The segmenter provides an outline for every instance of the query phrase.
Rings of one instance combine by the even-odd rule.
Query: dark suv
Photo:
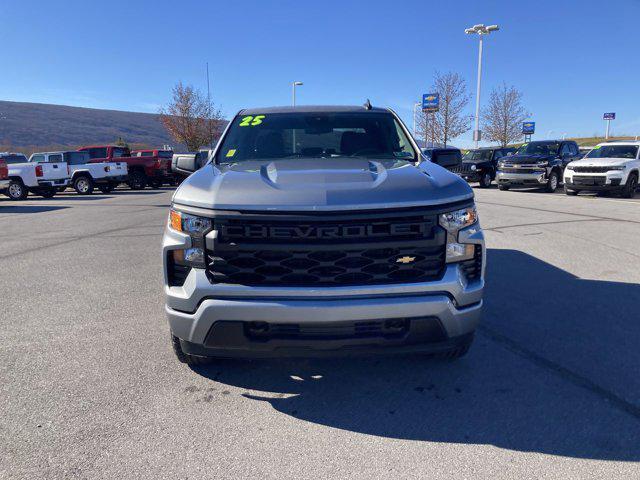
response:
[[[450,170],[459,175],[468,182],[479,182],[481,188],[488,188],[493,180],[495,179],[498,161],[502,158],[512,154],[516,151],[516,148],[510,147],[488,147],[468,151],[462,158],[462,162],[459,166]]]
[[[522,144],[513,155],[502,159],[498,163],[498,171],[496,177],[500,190],[507,190],[512,187],[530,187],[543,189],[548,192],[555,192],[563,178],[563,173],[566,166],[572,161],[581,158],[575,141],[551,140],[549,141],[535,141]]]
[[[453,171],[461,165],[462,159],[461,151],[457,148],[453,147],[445,147],[443,148],[429,148],[423,149],[423,153],[430,161],[439,165],[451,171]]]

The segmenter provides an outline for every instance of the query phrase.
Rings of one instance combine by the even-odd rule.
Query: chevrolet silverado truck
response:
[[[126,164],[128,169],[128,176],[126,182],[131,189],[137,190],[146,188],[149,185],[156,189],[165,182],[169,176],[169,170],[170,160],[163,158],[149,156],[132,156],[129,147],[109,145],[99,145],[95,146],[86,146],[79,149],[79,151],[88,152],[92,163],[115,162],[122,162]]]
[[[419,352],[456,359],[468,351],[481,315],[485,264],[485,247],[471,188],[462,178],[427,160],[398,116],[391,110],[373,107],[368,103],[363,107],[328,106],[244,109],[228,125],[207,163],[197,171],[193,155],[178,159],[176,168],[192,173],[174,193],[163,239],[164,286],[172,346],[179,361],[195,366],[217,357],[309,356],[342,354]]]
[[[10,181],[8,173],[8,167],[6,161],[2,158],[0,158],[0,192],[5,190],[9,188]]]
[[[498,162],[498,170],[496,178],[500,190],[508,190],[513,187],[535,188],[542,189],[548,192],[555,192],[562,181],[565,168],[570,162],[580,158],[577,142],[571,141],[535,141],[522,144],[512,156],[505,157]]]
[[[489,188],[496,175],[498,161],[502,158],[514,153],[516,149],[511,147],[489,147],[485,148],[481,148],[468,151],[462,158],[462,163],[450,170],[459,175],[468,182],[478,182],[480,187],[485,188]]]
[[[164,149],[148,149],[144,150],[135,150],[130,153],[134,157],[153,157],[160,160],[164,167],[169,173],[165,178],[161,179],[159,183],[158,182],[152,183],[157,188],[164,184],[175,184],[175,179],[171,172],[171,162],[174,154],[172,150]]]
[[[0,159],[4,160],[8,168],[9,183],[2,192],[13,200],[24,200],[30,193],[41,196],[45,198],[50,198],[54,196],[58,190],[58,188],[65,187],[69,184],[69,169],[66,163],[62,162],[49,164],[44,164],[30,163],[24,155],[19,153],[0,153]]]
[[[70,180],[70,184],[78,194],[85,195],[91,195],[96,187],[100,189],[103,193],[109,193],[126,177],[127,171],[126,163],[120,162],[91,163],[88,152],[68,151],[58,151],[56,152],[39,152],[31,155],[28,162],[37,163],[52,163],[65,162],[69,166]],[[59,191],[67,188],[65,187],[60,187]]]
[[[572,162],[566,167],[564,181],[565,194],[570,195],[577,195],[580,191],[618,193],[624,198],[633,198],[637,189],[640,172],[640,142],[626,141],[624,142],[612,142],[602,143],[594,147],[590,151],[583,159]]]

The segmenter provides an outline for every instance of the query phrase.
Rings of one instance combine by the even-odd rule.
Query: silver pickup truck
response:
[[[424,158],[404,124],[393,111],[367,105],[363,107],[290,107],[241,110],[229,124],[208,162],[185,180],[174,194],[163,240],[163,251],[166,306],[173,348],[179,360],[192,365],[207,362],[216,357],[306,356],[387,352],[417,352],[455,358],[467,353],[481,315],[486,251],[471,188],[462,179]],[[198,168],[193,155],[177,159],[176,168],[190,173]]]

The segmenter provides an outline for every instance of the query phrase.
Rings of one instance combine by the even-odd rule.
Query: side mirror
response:
[[[175,155],[172,162],[175,169],[177,171],[188,175],[196,171],[198,168],[196,161],[196,154],[185,154],[183,155]]]

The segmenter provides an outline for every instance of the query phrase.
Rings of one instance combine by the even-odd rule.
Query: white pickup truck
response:
[[[6,162],[8,169],[9,185],[2,192],[13,200],[23,200],[30,193],[47,198],[53,197],[59,188],[68,186],[70,180],[69,171],[67,164],[63,162],[51,164],[45,164],[29,163],[27,159],[23,154],[17,153],[8,153],[0,153],[0,157]]]
[[[70,184],[78,194],[85,195],[91,194],[96,187],[104,193],[109,193],[121,182],[126,181],[127,175],[127,164],[123,162],[90,163],[90,157],[88,152],[72,151],[59,151],[57,152],[43,152],[33,153],[28,162],[42,164],[55,164],[61,162],[65,162],[69,167],[69,171],[71,179]]]

